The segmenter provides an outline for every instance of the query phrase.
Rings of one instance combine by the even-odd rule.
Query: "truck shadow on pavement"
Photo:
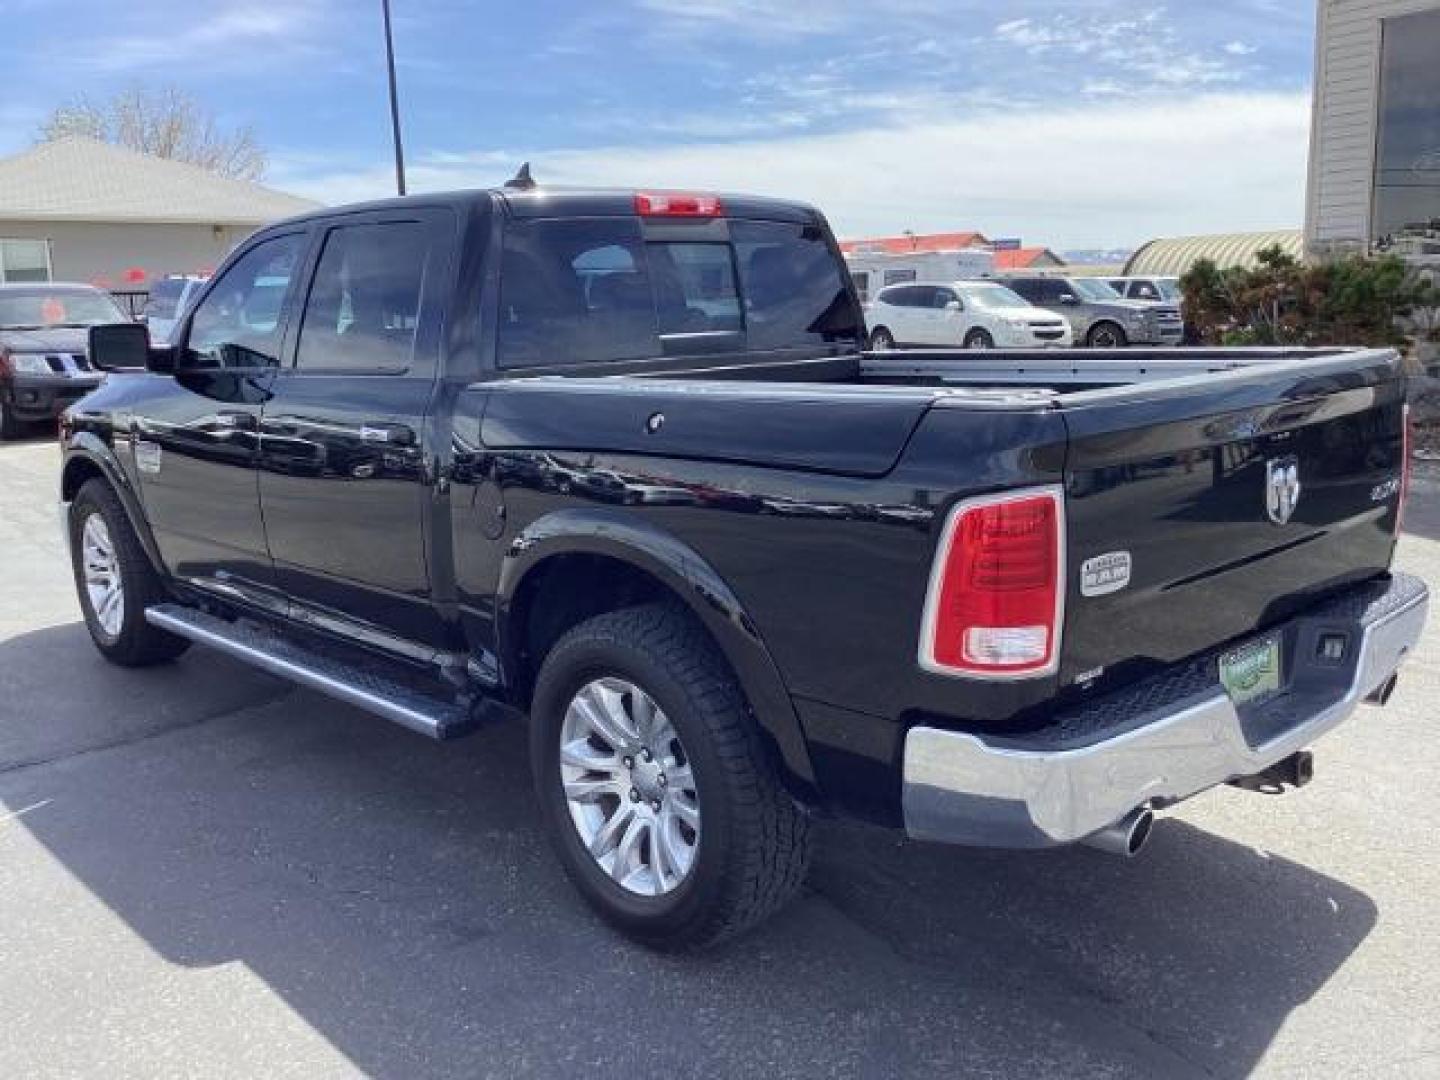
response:
[[[591,916],[565,881],[536,824],[522,728],[500,726],[443,746],[196,650],[175,665],[142,674],[146,694],[167,695],[175,709],[166,723],[108,742],[70,706],[23,709],[13,695],[0,711],[10,746],[46,741],[31,728],[79,730],[54,753],[0,761],[0,804],[38,808],[8,825],[25,831],[114,916],[65,928],[66,951],[27,960],[23,944],[8,953],[9,978],[44,987],[47,964],[96,973],[91,1010],[105,1015],[103,963],[122,924],[170,964],[194,968],[241,962],[355,1066],[371,1075],[789,1075],[1246,1076],[1292,1011],[1322,987],[1375,926],[1376,908],[1365,894],[1308,868],[1172,820],[1162,821],[1146,854],[1129,864],[1082,848],[1026,855],[917,845],[859,825],[821,823],[816,864],[802,898],[756,933],[698,958],[655,955],[619,939]],[[61,646],[79,648],[83,629],[70,624],[0,642],[0,672],[51,663]],[[44,924],[71,885],[44,860],[30,859],[47,883],[5,903],[11,925]],[[91,663],[74,651],[73,681],[118,706],[136,693],[136,674]],[[82,1030],[90,1018],[74,1006],[61,1027]]]

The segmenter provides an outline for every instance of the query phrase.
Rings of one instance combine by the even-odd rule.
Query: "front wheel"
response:
[[[599,615],[568,632],[546,657],[537,684],[531,718],[531,755],[542,816],[565,870],[587,901],[611,924],[649,946],[673,949],[707,946],[748,928],[782,906],[800,886],[809,860],[809,821],[785,789],[731,671],[703,629],[677,606],[654,604]]]
[[[982,328],[974,328],[966,335],[963,341],[963,345],[966,349],[981,350],[988,350],[994,348],[994,341],[989,332]]]
[[[15,414],[13,408],[4,401],[0,399],[0,440],[11,440],[19,437],[22,432],[22,426]]]
[[[1112,322],[1099,322],[1089,330],[1086,340],[1089,347],[1096,348],[1124,348],[1128,343],[1127,336],[1123,328]]]
[[[73,572],[82,612],[93,643],[106,659],[123,666],[146,666],[170,660],[184,652],[190,642],[151,625],[144,617],[145,608],[165,600],[165,587],[150,562],[116,494],[104,480],[87,480],[71,505],[68,524]]]

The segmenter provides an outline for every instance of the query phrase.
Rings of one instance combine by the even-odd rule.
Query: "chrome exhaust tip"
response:
[[[1081,843],[1107,853],[1127,858],[1136,856],[1147,842],[1154,824],[1154,814],[1149,808],[1141,806],[1133,810],[1115,823],[1083,839]]]

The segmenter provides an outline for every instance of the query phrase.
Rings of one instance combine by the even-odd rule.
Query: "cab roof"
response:
[[[290,223],[321,219],[347,213],[402,210],[407,208],[443,206],[465,211],[499,206],[516,218],[632,216],[636,214],[636,196],[642,194],[701,194],[720,198],[723,217],[818,223],[822,219],[819,211],[806,203],[742,194],[705,192],[663,187],[633,189],[541,186],[528,190],[498,188],[461,190],[410,195],[324,208],[286,219]]]

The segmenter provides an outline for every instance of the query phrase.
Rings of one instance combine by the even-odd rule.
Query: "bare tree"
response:
[[[188,162],[229,177],[251,181],[263,178],[268,159],[249,126],[223,131],[212,115],[191,96],[173,86],[150,89],[135,85],[102,102],[82,97],[57,108],[40,127],[39,140],[44,142],[78,135],[120,145],[154,156]]]

